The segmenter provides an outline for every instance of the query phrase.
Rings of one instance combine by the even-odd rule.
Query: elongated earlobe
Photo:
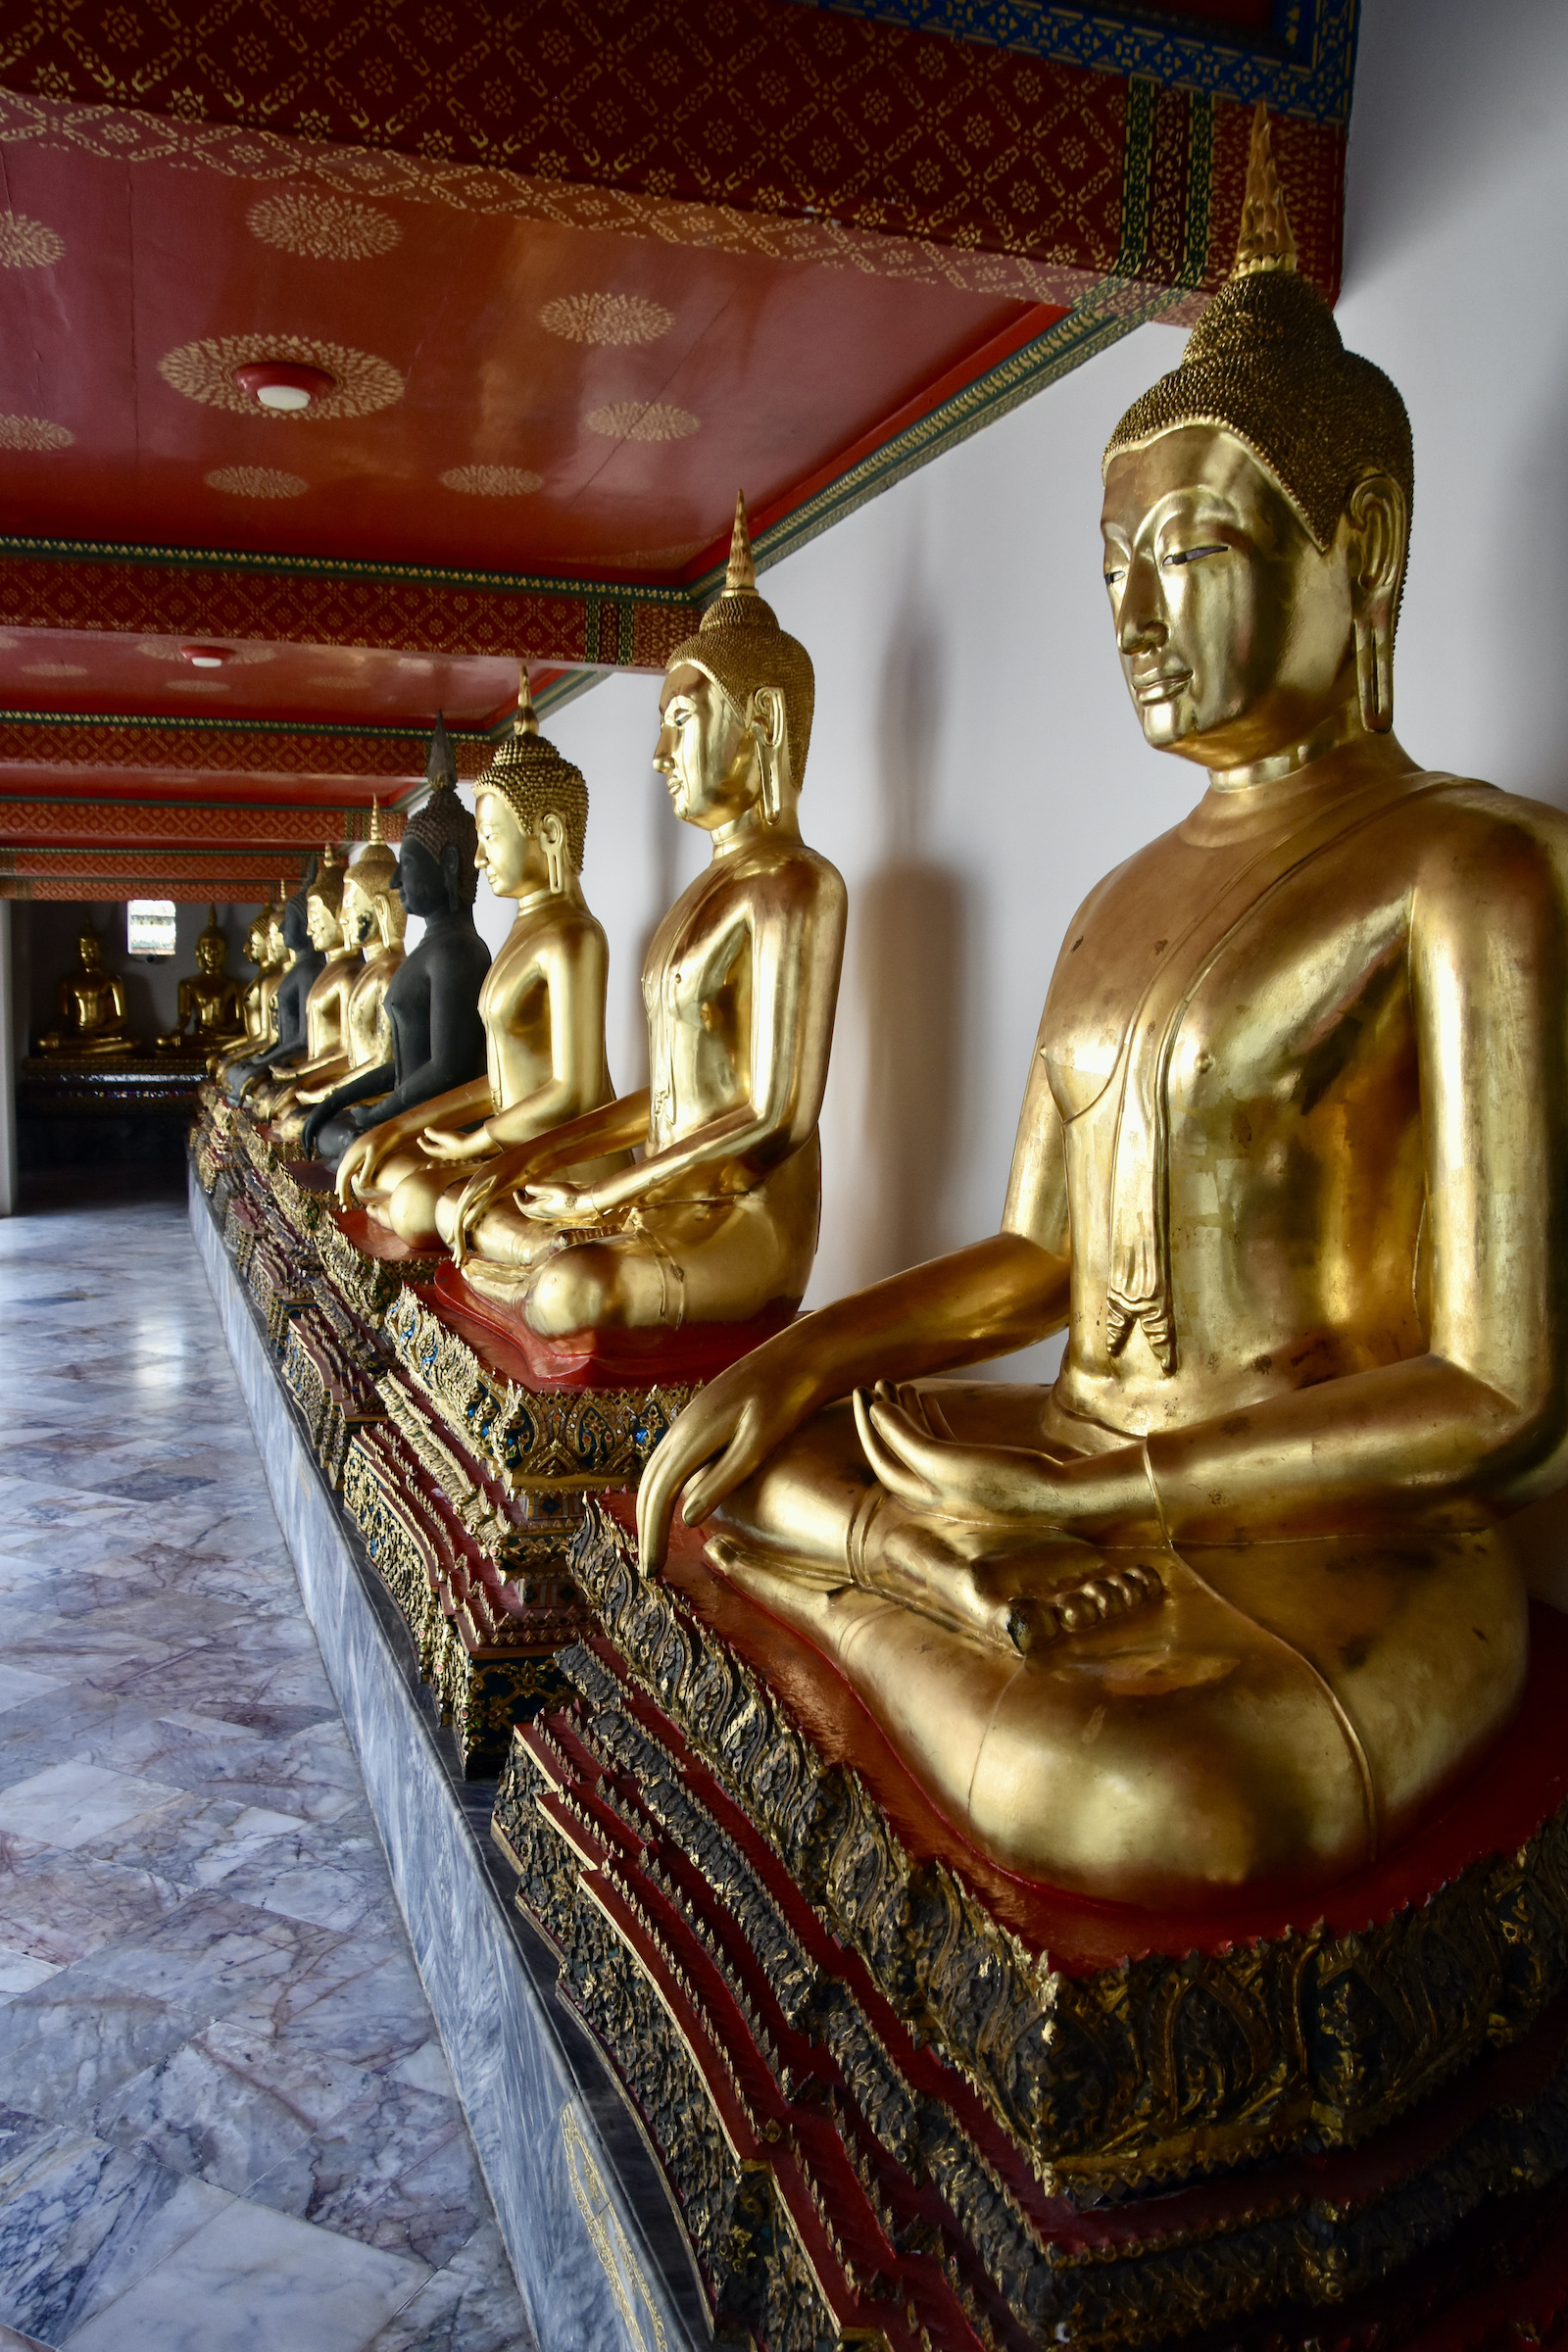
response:
[[[783,814],[789,776],[789,760],[786,712],[783,694],[773,687],[758,688],[753,695],[751,724],[759,755],[760,777],[760,803],[763,820],[770,828],[776,825]]]
[[[1368,733],[1391,732],[1393,724],[1393,657],[1392,634],[1386,618],[1381,622],[1370,614],[1356,618],[1354,625],[1358,699],[1362,722]]]
[[[1408,516],[1403,493],[1389,476],[1372,475],[1357,483],[1348,502],[1348,517],[1362,539],[1359,576],[1353,581],[1354,630],[1358,702],[1363,725],[1370,734],[1390,732],[1394,716],[1393,662],[1395,625],[1408,531]]]
[[[546,816],[541,825],[539,837],[546,857],[548,886],[553,895],[561,895],[564,888],[564,832],[560,818],[553,813]]]

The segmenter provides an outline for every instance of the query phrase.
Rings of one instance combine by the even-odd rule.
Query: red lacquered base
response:
[[[884,2340],[888,2346],[1110,2345],[1464,2347],[1552,2330],[1568,2293],[1568,1723],[1560,1706],[1568,1626],[1540,1612],[1532,1682],[1518,1722],[1482,1770],[1403,1847],[1328,1894],[1163,1917],[1011,1879],[967,1849],[926,1802],[833,1669],[710,1573],[688,1533],[658,1587],[635,1574],[616,1498],[572,1561],[604,1630],[561,1658],[581,1697],[516,1733],[495,1824],[521,1876],[519,1901],[560,1952],[563,1990],[594,2034],[660,2155],[718,2326],[742,2318],[760,2345],[785,2341],[781,2312],[808,2304],[817,2341]]]

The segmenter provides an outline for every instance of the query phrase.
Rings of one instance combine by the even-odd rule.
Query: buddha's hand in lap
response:
[[[428,1157],[451,1162],[460,1162],[483,1158],[493,1153],[496,1148],[485,1123],[467,1132],[432,1127],[425,1128],[419,1138],[419,1148]]]
[[[460,1267],[467,1257],[469,1243],[487,1210],[517,1194],[527,1183],[538,1156],[538,1146],[531,1145],[506,1151],[486,1160],[466,1184],[458,1201],[452,1240],[453,1258]]]
[[[604,1223],[606,1214],[590,1190],[558,1180],[529,1185],[518,1195],[517,1205],[524,1214],[539,1221],[571,1226]]]
[[[373,1133],[363,1134],[349,1145],[339,1162],[336,1174],[336,1193],[341,1205],[347,1208],[353,1206],[355,1199],[364,1197],[364,1189],[370,1182],[377,1156],[376,1138]]]
[[[854,1409],[862,1450],[880,1486],[910,1514],[1010,1534],[1094,1536],[1140,1542],[1159,1534],[1139,1447],[1130,1446],[1108,1454],[1059,1461],[1026,1448],[959,1443],[942,1423],[939,1399],[917,1387],[879,1385],[855,1392]]]

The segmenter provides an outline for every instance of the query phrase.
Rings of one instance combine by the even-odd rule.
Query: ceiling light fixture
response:
[[[298,414],[306,411],[337,388],[336,378],[322,368],[302,363],[262,361],[246,364],[233,369],[233,381],[262,407],[279,414]]]
[[[201,669],[219,669],[232,658],[229,649],[214,645],[196,644],[181,644],[178,648],[180,658],[192,666]]]

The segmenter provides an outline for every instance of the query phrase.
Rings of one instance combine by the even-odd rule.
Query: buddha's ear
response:
[[[766,685],[753,691],[750,723],[758,748],[761,773],[761,804],[764,820],[770,825],[777,823],[793,791],[793,775],[789,745],[787,710],[783,691]]]
[[[441,862],[450,907],[455,911],[463,903],[464,863],[461,850],[456,843],[448,842],[441,851]]]
[[[559,813],[553,810],[546,813],[538,826],[538,836],[545,855],[549,887],[552,893],[559,896],[564,891],[566,862],[566,839],[564,826]]]
[[[1387,732],[1393,727],[1393,656],[1395,629],[1408,539],[1408,510],[1403,488],[1387,473],[1372,473],[1357,482],[1347,504],[1347,517],[1351,529],[1351,589],[1359,698],[1363,723],[1369,732]]]

